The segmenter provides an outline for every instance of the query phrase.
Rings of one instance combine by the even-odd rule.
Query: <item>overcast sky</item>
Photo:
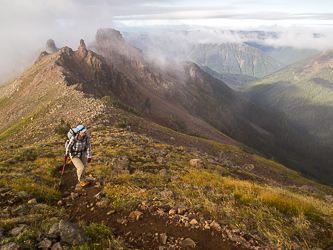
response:
[[[288,45],[324,49],[333,45],[333,3],[329,0],[310,1],[306,0],[264,0],[254,1],[241,0],[237,1],[231,0],[218,1],[214,0],[197,1],[193,0],[158,0],[154,1],[140,0],[0,0],[0,81],[1,75],[11,70],[17,61],[28,56],[44,47],[47,39],[52,38],[58,47],[68,46],[77,49],[81,38],[85,40],[87,45],[92,41],[98,28],[114,28],[122,30],[129,27],[159,30],[168,28],[189,29],[205,29],[206,34],[212,29],[231,29],[275,31],[280,33],[280,39],[268,42],[275,45]],[[320,33],[322,37],[314,39],[312,33]]]

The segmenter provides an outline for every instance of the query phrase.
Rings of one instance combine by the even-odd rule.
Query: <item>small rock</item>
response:
[[[4,214],[10,214],[11,212],[11,208],[9,207],[7,207],[3,209],[2,212]]]
[[[167,237],[168,238],[166,234],[167,233],[162,233],[164,234],[160,234],[160,239],[162,244],[165,245],[167,241]]]
[[[238,229],[237,226],[233,225],[235,224],[229,223],[229,225],[228,225],[231,230]]]
[[[81,192],[83,189],[83,187],[79,184],[78,183],[75,187],[74,191],[77,192]]]
[[[37,204],[37,200],[38,199],[34,198],[30,200],[26,203],[33,204]]]
[[[60,242],[55,243],[52,247],[52,250],[63,250],[63,247]]]
[[[184,248],[189,247],[194,248],[196,247],[196,243],[191,239],[190,238],[186,238],[186,239],[179,242],[179,245]]]
[[[94,196],[96,198],[94,199],[101,200],[104,196],[105,198],[106,192],[105,191],[102,191],[100,192]]]
[[[191,160],[190,161],[190,165],[194,167],[200,168],[204,168],[205,166],[204,162],[199,159],[193,159]]]
[[[121,224],[127,224],[128,222],[128,220],[123,218],[119,218],[118,220],[117,218],[117,222]]]
[[[18,191],[18,196],[24,199],[28,199],[30,196],[30,194],[28,192],[24,191],[20,191],[19,193]]]
[[[100,182],[96,182],[94,187],[97,188],[101,188],[102,186]]]
[[[192,219],[190,222],[191,225],[197,225],[198,223],[199,222],[195,219]]]
[[[299,250],[302,248],[295,242],[294,241],[291,245],[291,249],[294,250]]]
[[[175,215],[177,212],[177,210],[173,208],[169,210],[169,215]]]
[[[159,193],[159,195],[164,198],[174,199],[172,198],[174,198],[174,194],[172,190],[168,189],[166,189]]]
[[[215,221],[213,221],[210,225],[210,227],[216,230],[221,230],[221,226]]]
[[[38,248],[47,248],[47,249],[51,247],[52,245],[52,241],[48,239],[44,239],[44,240],[37,244]]]
[[[159,164],[165,164],[168,162],[162,157],[157,157],[156,162]]]
[[[134,211],[130,213],[129,218],[135,220],[139,221],[138,220],[143,218],[143,213],[139,211]]]
[[[214,191],[215,190],[211,187],[207,185],[203,188],[203,189],[204,192],[209,193],[213,193]]]
[[[195,205],[195,209],[200,209],[202,207],[199,203],[198,205]]]
[[[179,207],[178,210],[178,214],[183,215],[188,209],[188,208],[181,206],[183,207]]]
[[[108,212],[107,215],[111,215],[116,213],[116,211],[114,210],[112,210]]]

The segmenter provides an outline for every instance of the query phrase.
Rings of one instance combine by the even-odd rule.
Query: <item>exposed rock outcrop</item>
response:
[[[54,40],[53,39],[49,39],[48,41],[47,39],[46,46],[46,52],[50,54],[56,53],[60,50],[56,47]]]

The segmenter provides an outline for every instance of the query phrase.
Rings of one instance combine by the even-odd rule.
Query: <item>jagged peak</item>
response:
[[[104,29],[98,29],[95,37],[96,41],[114,40],[119,40],[117,41],[125,42],[124,38],[123,37],[120,32],[114,29],[110,28],[106,28]]]
[[[86,49],[86,47],[85,43],[83,39],[82,40],[81,38],[80,43],[79,49],[82,48]]]
[[[60,50],[56,47],[54,40],[52,39],[48,39],[46,43],[46,52],[50,54],[56,53]]]

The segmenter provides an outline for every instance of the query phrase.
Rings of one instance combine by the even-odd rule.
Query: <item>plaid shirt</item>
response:
[[[70,140],[66,149],[66,154],[71,153],[71,154],[77,156],[79,159],[85,151],[87,154],[87,158],[91,158],[92,157],[91,150],[91,144],[90,139],[88,134],[86,133],[85,137],[81,140],[79,139],[75,140],[75,137],[72,137]]]

